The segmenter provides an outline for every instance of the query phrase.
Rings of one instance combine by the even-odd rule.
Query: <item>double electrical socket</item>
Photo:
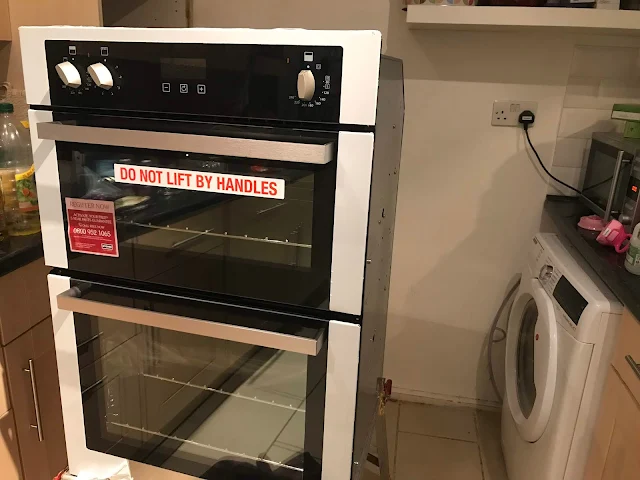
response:
[[[518,120],[521,113],[526,110],[531,110],[535,115],[537,112],[537,102],[527,101],[512,101],[495,101],[493,105],[491,125],[496,126],[518,126],[520,125]]]

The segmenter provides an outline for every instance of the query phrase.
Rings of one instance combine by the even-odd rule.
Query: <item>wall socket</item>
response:
[[[535,114],[537,114],[537,102],[527,101],[495,101],[493,105],[491,126],[520,126],[518,120],[521,113],[526,110],[530,110]]]

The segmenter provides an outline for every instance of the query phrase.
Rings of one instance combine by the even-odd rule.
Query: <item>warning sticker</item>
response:
[[[115,257],[119,256],[114,202],[107,201],[66,198],[66,208],[68,223],[68,235],[71,252]]]
[[[174,188],[198,191],[280,199],[285,199],[285,180],[283,179],[203,172],[153,167],[148,167],[120,164],[114,164],[114,175],[117,182],[123,183]]]

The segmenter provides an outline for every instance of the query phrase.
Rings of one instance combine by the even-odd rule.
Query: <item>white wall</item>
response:
[[[531,133],[542,157],[551,160],[572,51],[567,42],[547,35],[406,30],[403,15],[392,12],[388,42],[389,54],[401,56],[405,61],[407,109],[392,276],[385,374],[394,379],[396,393],[473,403],[495,401],[489,385],[485,354],[487,334],[495,312],[522,265],[523,252],[538,226],[548,181],[538,173],[525,149],[523,135],[518,129],[490,127],[493,100],[531,100],[539,102],[538,119]],[[500,360],[496,360],[497,371],[501,372]]]
[[[102,0],[102,8],[103,26],[110,26],[137,27],[172,27],[177,28],[189,26],[187,5],[190,0]]]
[[[320,29],[373,29],[382,31],[386,43],[386,30],[388,22],[390,4],[387,0],[232,0],[193,0],[193,27],[235,27],[258,28],[297,28]]]
[[[613,105],[617,103],[638,103],[640,99],[640,49],[629,44],[625,47],[582,45],[575,45],[564,101],[553,164],[552,173],[564,181],[574,186],[581,186],[584,175],[593,132],[614,131],[623,131],[624,122],[610,119]],[[576,194],[552,182],[549,193],[574,195]]]
[[[589,132],[592,124],[609,128],[603,102],[594,117],[588,109],[572,117],[567,107],[575,105],[575,96],[565,95],[570,77],[573,81],[588,69],[604,77],[617,70],[610,58],[622,58],[628,66],[635,49],[599,48],[590,45],[637,45],[638,40],[576,35],[496,32],[409,31],[404,24],[404,15],[391,7],[387,53],[404,58],[407,110],[394,251],[385,374],[393,379],[396,393],[413,399],[428,397],[470,403],[497,404],[489,383],[486,356],[487,334],[496,311],[521,268],[531,237],[538,229],[548,182],[526,148],[520,129],[491,127],[490,120],[493,100],[531,100],[539,102],[536,124],[529,132],[547,167],[551,167],[558,132]],[[503,344],[499,344],[494,362],[502,384]],[[568,153],[558,153],[553,162],[560,166]],[[638,75],[636,51],[632,70]],[[572,65],[573,58],[582,56]]]
[[[284,27],[352,29],[367,28],[382,30],[388,54],[404,58],[406,83],[406,119],[395,242],[385,371],[394,381],[395,394],[419,400],[431,398],[498,405],[489,386],[485,353],[488,331],[495,312],[522,267],[522,260],[533,234],[538,230],[548,181],[525,148],[523,136],[519,129],[490,127],[493,100],[533,100],[539,102],[538,117],[530,134],[547,166],[576,162],[567,151],[553,155],[561,123],[568,128],[588,129],[606,110],[601,102],[599,116],[591,117],[585,111],[571,117],[582,78],[617,67],[612,58],[623,58],[631,62],[627,73],[636,72],[637,60],[631,58],[639,40],[541,33],[495,32],[408,31],[401,0],[326,0],[322,2],[305,0],[194,0],[193,26],[273,28]],[[620,57],[594,49],[591,45],[627,45],[633,47]],[[495,361],[500,377],[502,372],[501,343]],[[572,67],[573,58],[580,56],[579,67]],[[602,81],[608,74],[594,75]]]

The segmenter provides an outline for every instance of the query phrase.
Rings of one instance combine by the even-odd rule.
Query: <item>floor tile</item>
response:
[[[433,436],[457,440],[476,441],[476,432],[474,410],[469,408],[449,407],[408,403],[402,403],[400,411],[399,431]]]
[[[482,471],[478,446],[474,443],[427,436],[403,432],[399,432],[396,472],[395,478],[399,480],[482,480]]]
[[[478,444],[480,448],[484,476],[484,480],[508,480],[504,462],[501,444],[501,412],[478,411],[476,413],[478,432]]]
[[[393,476],[396,454],[396,445],[398,426],[398,419],[400,407],[400,402],[388,402],[386,408],[387,431],[389,458],[390,469]],[[370,451],[375,454],[377,445],[375,429],[372,441],[372,445]]]
[[[196,478],[173,471],[160,468],[140,463],[129,461],[129,465],[131,476],[133,480],[196,480]]]
[[[380,480],[380,476],[368,470],[364,470],[364,472],[360,479],[361,480]]]

